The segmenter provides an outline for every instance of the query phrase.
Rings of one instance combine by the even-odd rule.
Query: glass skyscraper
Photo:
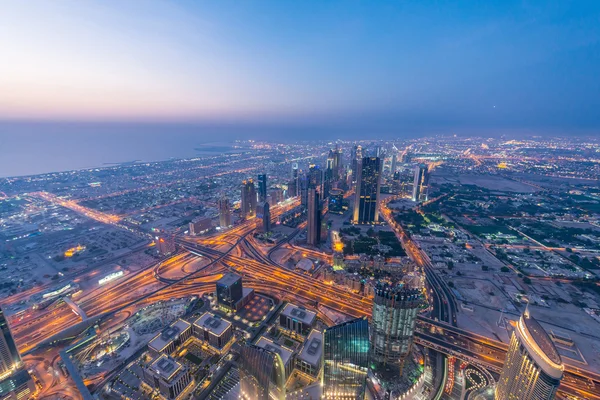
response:
[[[563,375],[564,367],[560,356],[551,339],[540,324],[530,315],[528,307],[519,320],[511,338],[504,366],[496,388],[495,400],[550,400],[554,398]]]
[[[3,311],[0,308],[0,329],[1,333],[0,342],[0,376],[4,376],[8,373],[15,370],[20,365],[21,359],[7,321]]]
[[[266,349],[250,344],[246,344],[241,348],[239,361],[240,383],[240,398],[251,400],[285,400],[285,371],[282,359],[280,355]]]
[[[323,398],[328,399],[354,400],[360,398],[364,392],[369,362],[369,326],[366,318],[359,318],[324,330],[323,373]]]
[[[355,198],[353,220],[354,224],[364,224],[377,223],[378,219],[381,173],[381,159],[378,157],[364,157],[358,164],[358,174],[356,184]]]

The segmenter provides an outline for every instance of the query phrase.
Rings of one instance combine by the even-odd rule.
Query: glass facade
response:
[[[1,375],[20,364],[20,356],[10,330],[8,323],[2,310],[0,310],[0,329],[2,337],[0,339],[0,375]]]
[[[353,223],[361,224],[378,223],[378,203],[380,195],[381,161],[380,157],[364,157],[358,166],[358,172],[356,188]]]
[[[323,395],[325,399],[335,399],[354,400],[360,398],[364,392],[369,361],[369,326],[366,318],[357,319],[326,329],[324,335],[323,368]]]
[[[282,359],[279,355],[266,349],[250,344],[246,344],[241,348],[239,362],[241,398],[251,400],[285,400],[285,371]]]

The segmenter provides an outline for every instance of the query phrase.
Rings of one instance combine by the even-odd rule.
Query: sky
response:
[[[0,0],[0,134],[10,134],[14,126],[44,132],[43,121],[82,122],[90,124],[137,123],[138,130],[149,124],[191,124],[232,127],[240,131],[256,132],[261,126],[270,127],[283,136],[286,128],[342,132],[348,128],[365,135],[370,133],[482,131],[493,132],[600,132],[600,1],[510,1],[265,1],[59,0]]]

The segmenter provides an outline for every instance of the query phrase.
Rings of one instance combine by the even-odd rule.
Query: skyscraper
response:
[[[231,211],[229,201],[227,197],[223,196],[223,197],[219,199],[218,203],[219,215],[219,224],[222,229],[231,225]]]
[[[412,200],[418,202],[423,200],[427,201],[427,188],[429,177],[429,173],[426,164],[420,164],[415,167],[415,172],[414,176]]]
[[[257,199],[255,186],[252,179],[242,181],[241,194],[241,214],[242,218],[250,217],[254,216],[256,211]]]
[[[563,376],[564,366],[558,352],[551,339],[540,324],[530,314],[527,307],[512,334],[504,366],[496,388],[495,396],[496,400],[550,400],[554,398],[558,387]]]
[[[236,309],[236,304],[242,299],[243,295],[242,277],[233,273],[228,273],[216,282],[216,291],[218,304],[226,308],[234,310]]]
[[[371,335],[371,358],[376,365],[376,369],[386,366],[393,365],[400,375],[401,373],[405,358],[411,353],[413,337],[418,311],[424,304],[424,298],[421,289],[409,289],[402,283],[397,285],[379,284],[375,289],[375,294],[373,304]]]
[[[319,192],[314,188],[310,188],[308,191],[307,223],[307,244],[311,245],[316,246],[320,243],[321,233],[321,221],[320,198]]]
[[[358,164],[358,173],[356,185],[353,222],[359,224],[377,223],[378,219],[381,173],[381,160],[377,157],[364,157]]]
[[[270,231],[271,227],[271,216],[268,202],[265,201],[260,203],[257,207],[257,218],[259,218],[259,222],[257,222],[257,227],[262,231],[260,232],[266,233]]]
[[[3,311],[0,308],[0,329],[1,333],[0,342],[0,377],[5,376],[10,372],[15,370],[21,364],[21,359],[7,321]]]
[[[390,174],[391,175],[393,176],[395,174],[397,167],[397,154],[395,150],[392,155],[391,163]]]
[[[239,360],[240,384],[240,398],[251,400],[285,400],[285,383],[286,379],[283,361],[280,355],[274,352],[252,344],[246,344],[241,347]]]
[[[265,202],[267,199],[267,175],[265,174],[259,174],[258,177],[258,196],[259,202]]]
[[[313,164],[309,166],[308,177],[308,188],[315,188],[323,196],[323,190],[324,178],[322,169],[318,166]]]
[[[359,161],[362,157],[362,150],[360,145],[356,145],[352,148],[351,153],[351,162],[352,178],[353,182],[356,182],[358,174],[358,167]]]
[[[331,399],[354,400],[360,398],[364,391],[369,363],[369,326],[366,318],[352,320],[324,330],[323,373],[323,395],[325,399]]]

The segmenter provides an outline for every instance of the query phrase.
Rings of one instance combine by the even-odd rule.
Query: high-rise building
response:
[[[558,387],[563,376],[564,366],[560,356],[552,340],[539,323],[531,315],[527,307],[518,322],[512,334],[505,362],[496,389],[495,396],[496,400],[550,400],[554,398]]]
[[[25,368],[20,368],[3,378],[4,375],[0,375],[0,399],[5,400],[23,400],[36,398],[36,386],[29,373]]]
[[[427,200],[428,192],[428,187],[429,173],[426,164],[420,164],[415,167],[412,200],[416,202],[425,201]]]
[[[159,255],[164,256],[174,253],[176,250],[176,245],[175,240],[173,235],[167,234],[162,234],[156,238],[157,248]]]
[[[390,365],[401,373],[405,358],[409,355],[412,349],[414,331],[418,312],[424,304],[424,296],[422,290],[408,288],[401,283],[396,285],[378,284],[374,294],[371,331],[371,359],[376,366],[375,370]]]
[[[3,311],[0,308],[0,329],[1,333],[0,342],[0,377],[4,376],[19,367],[21,363],[21,359],[11,332],[6,318]]]
[[[308,189],[315,188],[322,196],[323,194],[324,177],[322,169],[316,165],[312,164],[309,166],[308,177],[307,175],[308,181]]]
[[[257,207],[257,216],[258,220],[257,223],[257,227],[264,233],[268,233],[271,229],[271,216],[268,202],[265,201],[260,203]]]
[[[240,356],[238,361],[240,376],[240,398],[250,400],[285,400],[285,384],[286,380],[284,364],[280,355],[273,351],[251,344],[246,344],[240,348]]]
[[[379,203],[381,175],[381,159],[377,157],[364,157],[358,164],[358,173],[356,185],[353,222],[357,224],[361,224],[378,223],[379,214]]]
[[[334,177],[336,182],[340,179],[341,179],[343,168],[343,155],[342,150],[338,147],[340,146],[336,146],[336,148],[334,152]]]
[[[323,334],[324,339],[323,360],[323,399],[353,400],[361,398],[364,392],[369,362],[369,326],[366,318],[359,318],[326,329]]]
[[[196,218],[189,223],[189,235],[196,235],[204,233],[212,228],[212,219],[205,217]]]
[[[242,218],[252,217],[255,216],[257,202],[257,198],[256,191],[254,183],[252,179],[242,181],[241,194],[241,214]]]
[[[395,174],[397,167],[397,154],[395,150],[394,153],[393,152],[391,162],[390,175],[394,176],[393,175]]]
[[[232,223],[231,218],[231,210],[229,200],[226,196],[221,197],[218,202],[219,216],[219,224],[221,228],[229,227]]]
[[[319,245],[321,237],[321,220],[320,199],[319,192],[314,188],[310,188],[308,191],[307,223],[307,244],[314,246]]]
[[[258,177],[258,201],[261,202],[265,202],[267,199],[267,175],[265,174],[259,174]]]
[[[351,153],[351,162],[352,178],[353,182],[356,182],[358,174],[359,164],[359,160],[362,159],[362,149],[360,145],[356,145],[352,148]]]
[[[236,304],[242,299],[243,295],[242,277],[233,273],[227,273],[220,279],[216,283],[217,300],[218,304],[232,310],[236,310]]]

